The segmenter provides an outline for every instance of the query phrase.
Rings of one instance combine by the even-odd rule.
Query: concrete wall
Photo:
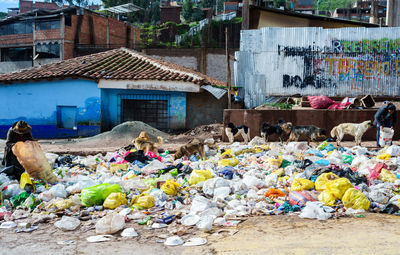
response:
[[[204,125],[214,123],[221,123],[223,119],[223,112],[227,105],[227,97],[225,96],[219,100],[209,93],[210,92],[205,91],[200,93],[187,93],[187,113],[186,111],[187,119],[187,128],[191,129],[195,127],[200,125]]]
[[[78,80],[67,79],[69,80],[59,80],[19,83],[15,83],[10,85],[0,84],[0,138],[4,139],[10,126],[15,122],[20,120],[24,120],[32,126],[32,133],[35,138],[55,138],[85,136],[89,136],[99,133],[100,129],[100,91],[94,81]],[[77,106],[77,130],[57,128],[57,106]]]
[[[326,129],[329,135],[333,127],[342,123],[360,123],[366,120],[373,120],[376,110],[370,109],[364,110],[340,110],[336,111],[330,110],[224,110],[224,123],[225,127],[229,122],[233,122],[236,125],[247,125],[250,129],[251,139],[255,136],[260,136],[259,128],[262,122],[276,123],[279,119],[283,119],[286,122],[291,122],[295,125],[314,125]],[[363,139],[365,141],[376,139],[376,128],[371,128],[364,134]],[[395,129],[395,134],[394,139],[400,139],[400,126],[398,123]],[[345,140],[354,139],[349,136],[345,136]],[[224,141],[228,141],[225,133],[223,136]],[[400,118],[400,113],[397,111],[397,118]],[[273,136],[271,141],[275,140]]]
[[[280,96],[289,96],[294,94],[307,95],[350,96],[362,96],[368,94],[375,96],[400,96],[399,86],[400,62],[398,55],[400,48],[400,28],[353,28],[327,29],[312,27],[303,28],[264,28],[257,30],[246,30],[241,32],[241,50],[235,54],[236,84],[242,84],[250,97],[245,97],[246,107],[251,109],[264,101],[252,100],[262,91],[266,90],[265,96],[275,95]]]
[[[214,49],[208,48],[210,49],[147,49],[143,52],[152,57],[160,59],[192,69],[202,73],[219,80],[226,82],[226,57],[224,49]],[[231,62],[230,60],[231,74],[231,84],[234,85],[234,71],[233,50],[230,50]]]
[[[16,61],[12,62],[0,62],[0,73],[5,73],[15,71],[21,69],[32,67],[32,61]]]
[[[159,95],[167,95],[169,103],[169,112],[170,120],[169,118],[170,129],[180,129],[185,128],[186,124],[186,93],[182,92],[157,91],[153,90],[140,90],[118,89],[101,89],[102,128],[101,126],[102,131],[106,131],[111,129],[122,122],[121,117],[121,99],[125,99],[127,97],[132,96],[133,99],[135,95],[145,95],[149,97]]]

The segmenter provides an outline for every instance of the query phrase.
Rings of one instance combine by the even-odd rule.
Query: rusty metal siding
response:
[[[327,29],[311,27],[302,28],[264,28],[257,30],[242,30],[240,51],[236,52],[235,75],[235,84],[245,87],[243,96],[263,93],[264,89],[260,89],[260,79],[265,78],[265,96],[279,95],[286,96],[296,94],[306,95],[355,96],[370,94],[376,96],[399,96],[400,58],[400,28],[353,28]],[[254,107],[257,100],[247,99],[246,107]]]

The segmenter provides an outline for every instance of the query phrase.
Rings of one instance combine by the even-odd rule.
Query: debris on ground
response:
[[[399,192],[400,178],[400,146],[388,146],[378,151],[372,151],[362,147],[343,148],[324,142],[314,147],[309,147],[306,142],[294,142],[284,145],[275,143],[261,144],[252,142],[250,146],[237,143],[206,149],[207,160],[201,160],[195,155],[174,160],[168,151],[154,157],[142,155],[134,149],[128,150],[122,149],[102,155],[82,156],[46,154],[53,173],[58,179],[59,183],[47,183],[37,179],[22,182],[12,181],[4,174],[0,174],[1,205],[0,210],[0,228],[22,231],[36,231],[40,223],[49,222],[63,231],[88,230],[92,235],[87,242],[104,242],[116,237],[153,239],[168,246],[184,245],[190,246],[207,244],[207,235],[236,229],[241,222],[251,215],[266,215],[293,214],[303,218],[322,220],[340,217],[364,217],[367,211],[399,215],[400,197]],[[135,157],[128,157],[133,152]]]

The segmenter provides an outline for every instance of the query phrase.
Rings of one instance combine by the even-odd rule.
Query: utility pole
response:
[[[231,77],[230,62],[229,57],[228,40],[228,27],[226,27],[225,30],[226,43],[225,44],[226,53],[227,71],[227,83],[228,101],[228,109],[231,109],[232,104],[231,101]]]
[[[390,27],[399,27],[400,25],[400,14],[399,16],[400,10],[400,1],[398,0],[389,0],[387,1],[386,20],[386,25]]]

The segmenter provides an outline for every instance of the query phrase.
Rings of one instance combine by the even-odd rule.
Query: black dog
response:
[[[290,123],[285,123],[285,129],[289,129],[291,131],[289,137],[288,142],[293,141],[298,141],[301,136],[306,137],[308,142],[313,141],[311,142],[315,142],[317,138],[321,138],[326,139],[327,137],[327,133],[325,130],[315,126],[294,126]]]
[[[229,123],[225,129],[225,132],[229,140],[229,143],[233,143],[234,142],[234,138],[238,136],[238,135],[242,135],[243,138],[245,143],[247,144],[249,142],[250,138],[250,130],[247,126],[243,125],[239,126],[235,126],[233,123]]]
[[[268,142],[268,140],[269,136],[275,134],[279,137],[280,141],[281,142],[282,142],[282,138],[281,137],[284,132],[282,125],[285,122],[282,120],[278,120],[277,124],[275,125],[270,125],[269,123],[265,122],[263,122],[260,126],[260,131],[261,137],[265,139],[266,142]]]

